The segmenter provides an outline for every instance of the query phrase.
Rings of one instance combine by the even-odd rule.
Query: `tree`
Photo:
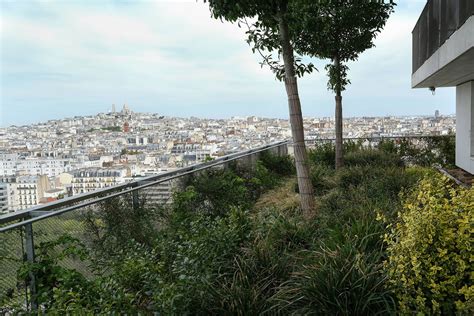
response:
[[[293,31],[297,34],[295,45],[299,52],[314,57],[330,59],[331,63],[326,66],[328,77],[328,89],[335,93],[336,154],[335,165],[337,169],[343,166],[342,111],[342,92],[350,82],[347,73],[349,69],[346,62],[357,60],[361,53],[374,46],[373,40],[383,28],[395,4],[387,1],[368,1],[334,0],[319,1],[309,0],[301,0],[295,7],[293,11],[300,22],[291,25],[297,28]]]
[[[297,82],[297,77],[313,70],[313,65],[302,65],[299,58],[295,58],[291,28],[289,24],[292,15],[290,11],[292,7],[290,0],[203,0],[209,3],[211,13],[214,18],[222,19],[232,22],[238,22],[239,26],[243,23],[248,26],[248,43],[253,45],[253,52],[258,51],[263,57],[262,65],[266,64],[275,72],[277,79],[284,81],[288,98],[289,113],[294,149],[295,162],[302,210],[306,216],[312,216],[314,209],[314,194],[309,172],[308,160],[304,138],[303,120]],[[257,20],[251,24],[247,22],[247,18]],[[274,60],[272,53],[278,54],[278,60]],[[265,50],[269,55],[262,55]],[[282,66],[279,62],[282,57]]]

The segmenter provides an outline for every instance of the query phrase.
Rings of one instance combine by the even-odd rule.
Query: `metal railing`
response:
[[[36,309],[35,296],[35,275],[30,275],[28,282],[17,277],[17,270],[26,262],[35,262],[35,249],[43,242],[53,241],[62,234],[66,233],[82,241],[87,241],[84,223],[87,216],[94,216],[97,221],[97,205],[104,203],[111,203],[113,199],[122,198],[130,202],[132,209],[139,208],[141,203],[139,193],[177,179],[213,168],[224,167],[231,162],[251,166],[255,164],[260,153],[267,151],[277,155],[284,155],[291,154],[292,143],[288,141],[281,141],[269,145],[221,157],[211,161],[148,177],[143,178],[130,182],[67,198],[21,211],[0,216],[0,314],[2,314],[2,304],[11,311],[13,306],[20,306],[24,309]],[[384,140],[403,140],[411,142],[422,142],[423,138],[432,136],[403,136],[399,137],[347,138],[343,141],[356,141],[367,146],[375,146]],[[60,263],[66,267],[76,269],[84,275],[92,275],[87,266],[80,262],[71,259]],[[334,139],[312,139],[306,141],[309,148],[315,145],[334,142]]]
[[[474,15],[474,0],[429,0],[425,6],[412,32],[412,73],[415,73],[434,52],[458,29],[465,23],[470,16]]]

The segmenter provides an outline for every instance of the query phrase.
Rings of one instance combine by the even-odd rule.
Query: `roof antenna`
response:
[[[430,86],[429,89],[432,93],[433,97],[435,94],[436,87],[432,86]]]

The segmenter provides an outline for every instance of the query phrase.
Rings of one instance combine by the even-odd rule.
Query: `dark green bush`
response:
[[[335,164],[335,149],[333,144],[331,143],[325,143],[323,144],[318,145],[314,148],[309,150],[308,153],[308,157],[311,163],[315,165],[321,165],[330,167],[334,168]]]
[[[138,202],[138,207],[133,208],[132,195],[125,198],[114,198],[100,204],[98,210],[90,210],[84,214],[84,223],[85,235],[93,249],[97,252],[96,257],[103,259],[114,256],[118,252],[127,247],[131,242],[151,246],[157,234],[155,225],[157,217],[157,210],[146,206],[144,197],[140,198]]]
[[[266,168],[271,172],[281,176],[287,176],[294,175],[296,171],[293,160],[289,155],[281,156],[276,155],[271,153],[267,151],[260,152],[259,159],[265,168]]]
[[[190,177],[185,185],[184,191],[175,193],[173,197],[174,203],[173,207],[175,212],[199,212],[209,214],[215,216],[225,215],[232,207],[240,207],[245,209],[250,207],[252,203],[251,195],[245,185],[245,179],[240,177],[230,170],[210,170],[195,176]]]
[[[344,157],[346,167],[347,166],[373,166],[371,167],[380,166],[402,166],[403,162],[400,157],[396,154],[383,152],[382,151],[369,148],[365,149],[351,152],[347,152]]]
[[[455,166],[455,138],[453,134],[446,136],[434,136],[415,138],[383,139],[376,145],[377,149],[371,149],[371,147],[364,147],[362,140],[355,142],[350,140],[346,140],[343,145],[344,158],[346,165],[365,165],[375,163],[381,166],[385,160],[390,164],[400,165],[402,161],[412,165],[427,166],[440,166],[449,168]],[[309,151],[309,158],[311,162],[317,165],[324,165],[334,168],[335,162],[335,151],[334,144],[330,143],[317,144],[319,145]]]
[[[406,161],[407,163],[422,166],[439,166],[449,168],[455,167],[455,139],[454,135],[450,135],[446,136],[433,136],[417,138],[403,138],[396,140],[383,140],[379,145],[379,150],[390,153],[396,153]]]
[[[213,307],[214,302],[209,302],[208,293],[213,284],[224,274],[229,273],[235,256],[239,254],[241,245],[248,237],[249,229],[248,214],[234,208],[224,217],[212,218],[205,215],[196,215],[190,216],[185,220],[170,226],[174,229],[164,231],[158,245],[157,251],[160,256],[159,265],[163,268],[160,277],[160,282],[154,287],[154,306],[155,310],[167,315],[171,314],[204,313]]]
[[[36,261],[32,263],[26,263],[19,269],[19,279],[28,280],[31,273],[35,274],[36,288],[37,292],[36,299],[40,307],[52,314],[78,313],[95,314],[124,313],[137,313],[141,308],[135,299],[140,296],[140,292],[134,291],[129,292],[117,281],[128,276],[114,273],[109,276],[100,278],[90,281],[76,270],[64,267],[61,263],[65,258],[72,258],[84,260],[90,256],[81,242],[66,235],[64,235],[53,241],[40,243],[36,249]]]

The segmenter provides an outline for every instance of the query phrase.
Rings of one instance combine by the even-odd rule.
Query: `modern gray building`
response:
[[[412,57],[412,88],[429,88],[433,90],[439,87],[456,87],[456,165],[474,175],[474,43],[474,0],[428,0],[426,5],[412,33],[413,44]]]

